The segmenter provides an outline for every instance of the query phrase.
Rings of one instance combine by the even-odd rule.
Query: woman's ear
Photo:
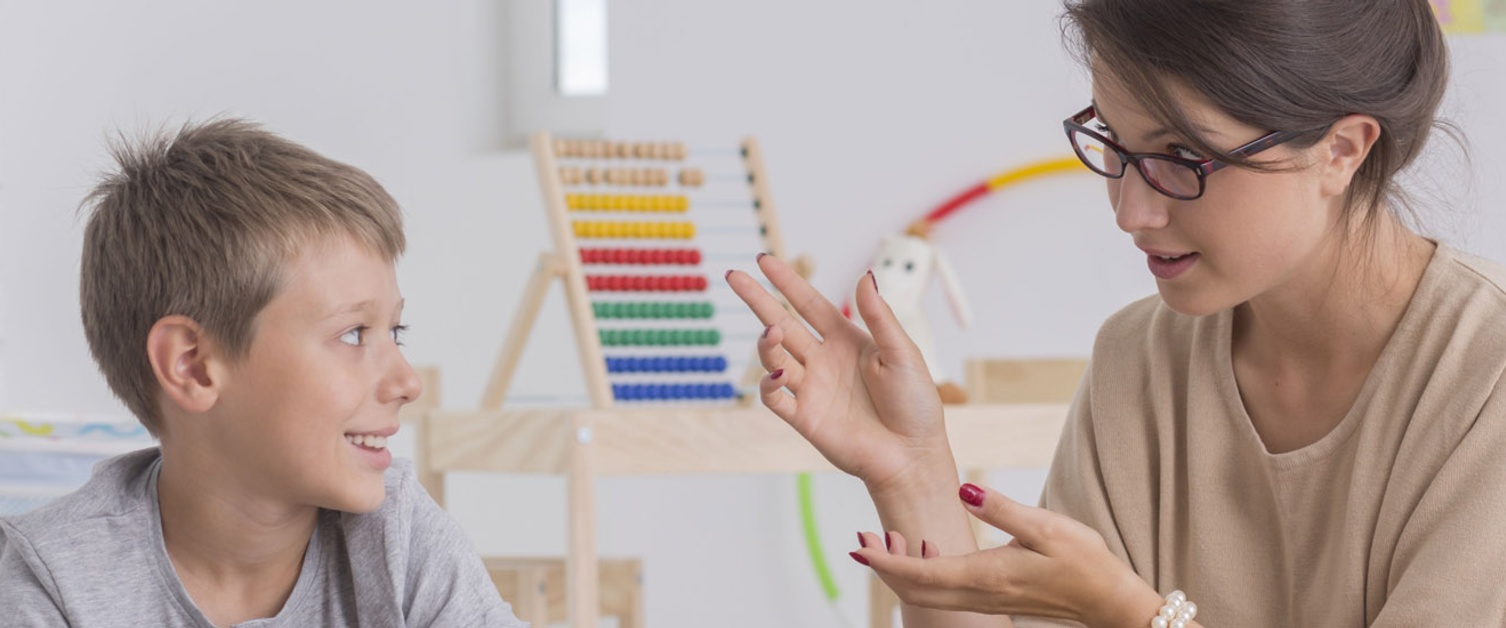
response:
[[[212,408],[218,400],[220,384],[211,363],[215,355],[204,331],[193,319],[178,314],[159,319],[150,330],[147,339],[147,355],[156,379],[170,401],[189,413],[202,413]]]
[[[1345,117],[1333,124],[1325,138],[1319,145],[1325,148],[1318,156],[1322,166],[1322,191],[1327,196],[1338,196],[1346,194],[1355,174],[1365,161],[1381,133],[1381,125],[1375,118],[1367,115],[1354,114]]]

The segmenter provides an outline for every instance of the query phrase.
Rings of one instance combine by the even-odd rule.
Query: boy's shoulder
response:
[[[143,516],[149,508],[148,498],[151,473],[161,456],[159,448],[151,447],[116,456],[99,462],[94,468],[88,481],[78,489],[30,512],[0,520],[10,529],[25,536],[34,543],[55,540],[64,542],[80,534],[91,534],[91,528],[111,525],[111,521],[124,517]]]

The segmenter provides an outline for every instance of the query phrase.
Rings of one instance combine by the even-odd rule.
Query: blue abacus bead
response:
[[[725,383],[717,385],[716,398],[721,399],[729,399],[735,397],[735,388],[730,384]]]
[[[708,399],[713,398],[712,393],[712,388],[710,384],[701,383],[696,385],[694,396],[699,399]]]
[[[675,372],[687,372],[693,370],[690,363],[691,359],[685,356],[678,356],[675,361]]]
[[[624,385],[617,384],[612,385],[613,395],[614,399],[618,399],[619,400],[624,399],[625,395]]]
[[[621,369],[621,365],[617,358],[608,357],[606,360],[606,368],[609,373],[619,372]],[[614,394],[615,396],[615,389]]]
[[[646,358],[637,357],[632,358],[633,372],[643,372],[649,370]]]
[[[724,356],[716,356],[712,358],[712,362],[710,370],[714,372],[724,372],[727,368],[728,365],[727,360]]]

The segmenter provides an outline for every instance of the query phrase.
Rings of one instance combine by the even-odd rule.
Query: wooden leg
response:
[[[875,575],[870,574],[869,603],[870,620],[869,624],[871,628],[894,628],[894,615],[900,604],[898,597],[882,580]]]
[[[522,298],[518,303],[515,314],[496,361],[483,397],[482,408],[493,410],[500,409],[531,331],[551,283],[562,274],[561,264],[554,253],[541,253]]]
[[[569,581],[568,597],[570,621],[575,628],[596,628],[599,620],[600,602],[598,587],[599,581],[595,529],[595,462],[590,426],[576,423],[577,440],[574,445],[568,482],[569,504],[569,521],[567,574]]]

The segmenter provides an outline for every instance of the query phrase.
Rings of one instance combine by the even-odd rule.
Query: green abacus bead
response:
[[[714,315],[714,308],[713,304],[708,302],[709,303],[703,303],[701,308],[702,314],[702,318],[712,318]]]

